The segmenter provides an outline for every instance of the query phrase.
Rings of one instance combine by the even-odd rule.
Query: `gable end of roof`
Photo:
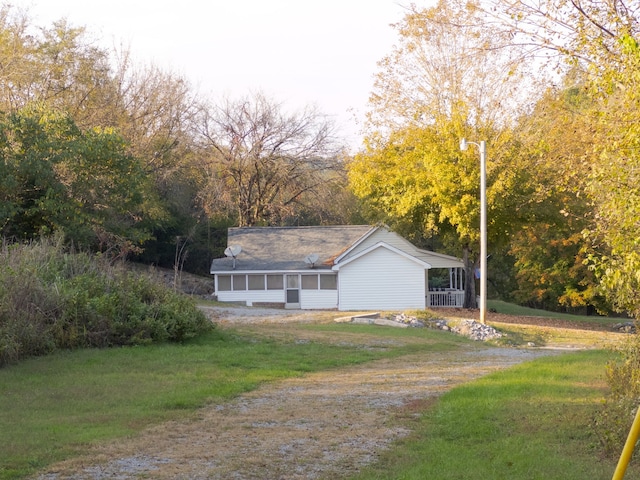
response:
[[[431,265],[428,263],[384,242],[378,242],[342,262],[335,264],[331,269],[338,272],[341,268],[379,248],[383,248],[412,261],[422,266],[426,269],[430,269]]]

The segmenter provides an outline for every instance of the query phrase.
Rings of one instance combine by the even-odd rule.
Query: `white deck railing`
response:
[[[427,307],[435,308],[440,307],[462,307],[464,303],[464,290],[447,290],[445,291],[429,291],[427,297]]]

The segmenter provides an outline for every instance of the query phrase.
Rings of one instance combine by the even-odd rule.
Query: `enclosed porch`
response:
[[[464,268],[454,267],[452,268],[433,268],[428,271],[428,289],[425,302],[427,308],[459,308],[463,307],[465,294],[464,279]]]

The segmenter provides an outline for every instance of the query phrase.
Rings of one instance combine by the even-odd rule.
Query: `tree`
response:
[[[370,137],[380,132],[384,135],[407,126],[425,126],[456,115],[464,114],[463,120],[470,128],[491,125],[506,125],[520,114],[523,94],[530,92],[529,79],[533,77],[528,63],[523,61],[520,51],[502,48],[510,41],[511,33],[491,23],[483,22],[479,11],[473,3],[461,0],[441,0],[434,8],[418,9],[414,5],[401,22],[395,25],[399,38],[391,53],[380,60],[373,90],[369,98],[368,127]]]
[[[594,105],[594,100],[580,71],[565,77],[563,86],[558,88],[550,87],[540,98],[531,113],[520,118],[516,130],[521,147],[517,161],[527,173],[524,177],[529,185],[529,194],[518,212],[520,226],[510,240],[510,252],[514,257],[517,274],[517,288],[514,293],[515,299],[521,303],[546,309],[596,307],[605,312],[609,309],[597,291],[597,281],[584,262],[593,251],[591,245],[583,238],[583,232],[592,222],[592,205],[585,192],[594,161],[593,157],[595,129],[590,112]]]
[[[145,206],[152,196],[139,161],[126,153],[126,145],[120,136],[111,131],[98,129],[82,132],[67,114],[35,104],[3,117],[0,126],[0,196],[2,206],[0,224],[2,236],[23,239],[31,239],[43,234],[62,232],[75,244],[87,246],[101,246],[103,250],[116,249],[116,255],[124,254],[142,244],[149,236],[142,220],[146,217]]]
[[[114,101],[109,53],[96,46],[87,36],[85,29],[72,27],[64,20],[57,21],[50,27],[37,28],[32,25],[26,13],[10,6],[5,5],[0,8],[0,102],[4,111],[14,112],[32,102],[44,102],[53,108],[66,110],[83,129],[99,125],[108,126],[93,120],[100,115],[101,109]]]
[[[515,207],[514,192],[525,194],[520,187],[519,169],[510,162],[513,139],[508,123],[518,110],[516,103],[511,101],[517,88],[522,86],[524,68],[517,55],[505,55],[493,46],[502,45],[504,32],[481,23],[464,2],[441,1],[435,8],[411,11],[397,27],[401,39],[392,54],[382,60],[373,93],[370,98],[369,130],[364,149],[349,165],[350,184],[358,196],[366,200],[373,209],[384,213],[391,224],[413,225],[427,235],[445,235],[447,245],[457,247],[465,260],[468,293],[464,306],[475,307],[474,279],[475,267],[479,262],[479,165],[477,152],[460,153],[459,142],[462,137],[489,140],[491,161],[488,166],[488,195],[491,242],[495,254],[509,236],[506,220]],[[472,20],[463,24],[458,19],[467,16]]]
[[[199,125],[202,141],[202,147],[207,160],[203,167],[206,181],[201,191],[201,199],[210,217],[225,212],[233,212],[240,226],[277,223],[290,214],[305,195],[325,189],[333,181],[330,172],[341,167],[337,157],[339,151],[332,136],[333,128],[332,123],[315,108],[308,108],[300,112],[289,114],[284,112],[282,105],[276,103],[259,94],[233,101],[227,98],[219,105],[203,110]]]
[[[80,130],[87,134],[96,131],[116,133],[125,143],[123,153],[136,158],[155,192],[147,193],[145,209],[149,227],[159,242],[168,241],[202,223],[203,211],[195,201],[200,173],[195,167],[194,142],[194,114],[199,110],[195,93],[182,77],[150,65],[135,65],[127,48],[112,52],[98,47],[85,28],[72,26],[63,19],[48,27],[38,27],[31,24],[26,12],[5,5],[0,11],[0,106],[4,111],[16,113],[30,103],[38,102],[55,111],[66,112]],[[173,252],[173,245],[158,247]]]
[[[558,54],[569,65],[582,68],[585,86],[591,97],[591,105],[582,111],[584,127],[581,131],[590,145],[582,157],[588,168],[576,169],[582,176],[580,193],[586,197],[591,213],[584,230],[590,243],[589,259],[599,281],[601,289],[618,310],[640,315],[640,304],[635,293],[639,284],[637,275],[640,253],[636,239],[640,237],[640,212],[637,208],[640,192],[635,174],[640,164],[638,152],[640,98],[638,80],[640,69],[640,51],[637,46],[640,35],[640,5],[636,3],[586,1],[579,2],[514,2],[508,11],[487,9],[487,15],[496,16],[512,28],[520,38],[527,38],[530,43]],[[515,18],[523,19],[516,24]]]
[[[385,220],[395,227],[411,225],[415,230],[429,236],[439,235],[441,244],[450,251],[461,252],[466,266],[467,308],[475,308],[475,285],[474,274],[479,262],[479,177],[478,156],[459,151],[459,140],[464,134],[465,126],[454,122],[442,123],[429,127],[409,127],[391,134],[384,145],[379,144],[358,154],[349,165],[350,184],[355,193],[376,211],[385,212]],[[508,151],[510,143],[505,133],[500,138],[486,131],[487,138],[493,139],[492,161],[488,169],[488,220],[489,244],[494,255],[501,251],[510,234],[509,227],[521,195],[527,194],[517,166],[509,163],[511,156]]]
[[[624,47],[623,38],[637,38],[640,31],[640,3],[617,0],[605,2],[597,0],[519,0],[507,2],[496,0],[486,0],[481,2],[474,2],[473,7],[484,22],[495,25],[501,30],[509,33],[509,41],[505,44],[505,48],[516,47],[530,60],[542,60],[537,62],[538,68],[545,66],[564,71],[568,68],[579,66],[588,70],[597,77],[614,66],[623,67],[625,63],[624,58],[620,56]],[[549,74],[551,70],[546,70],[543,74]]]

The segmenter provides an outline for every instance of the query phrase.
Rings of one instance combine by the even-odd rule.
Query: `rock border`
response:
[[[489,341],[501,338],[506,335],[489,325],[480,323],[472,319],[463,319],[454,326],[450,326],[447,320],[437,318],[425,320],[403,313],[386,315],[385,317],[381,317],[379,312],[356,315],[338,318],[334,320],[337,323],[365,324],[371,325],[388,326],[400,328],[433,328],[462,335],[476,341]]]

